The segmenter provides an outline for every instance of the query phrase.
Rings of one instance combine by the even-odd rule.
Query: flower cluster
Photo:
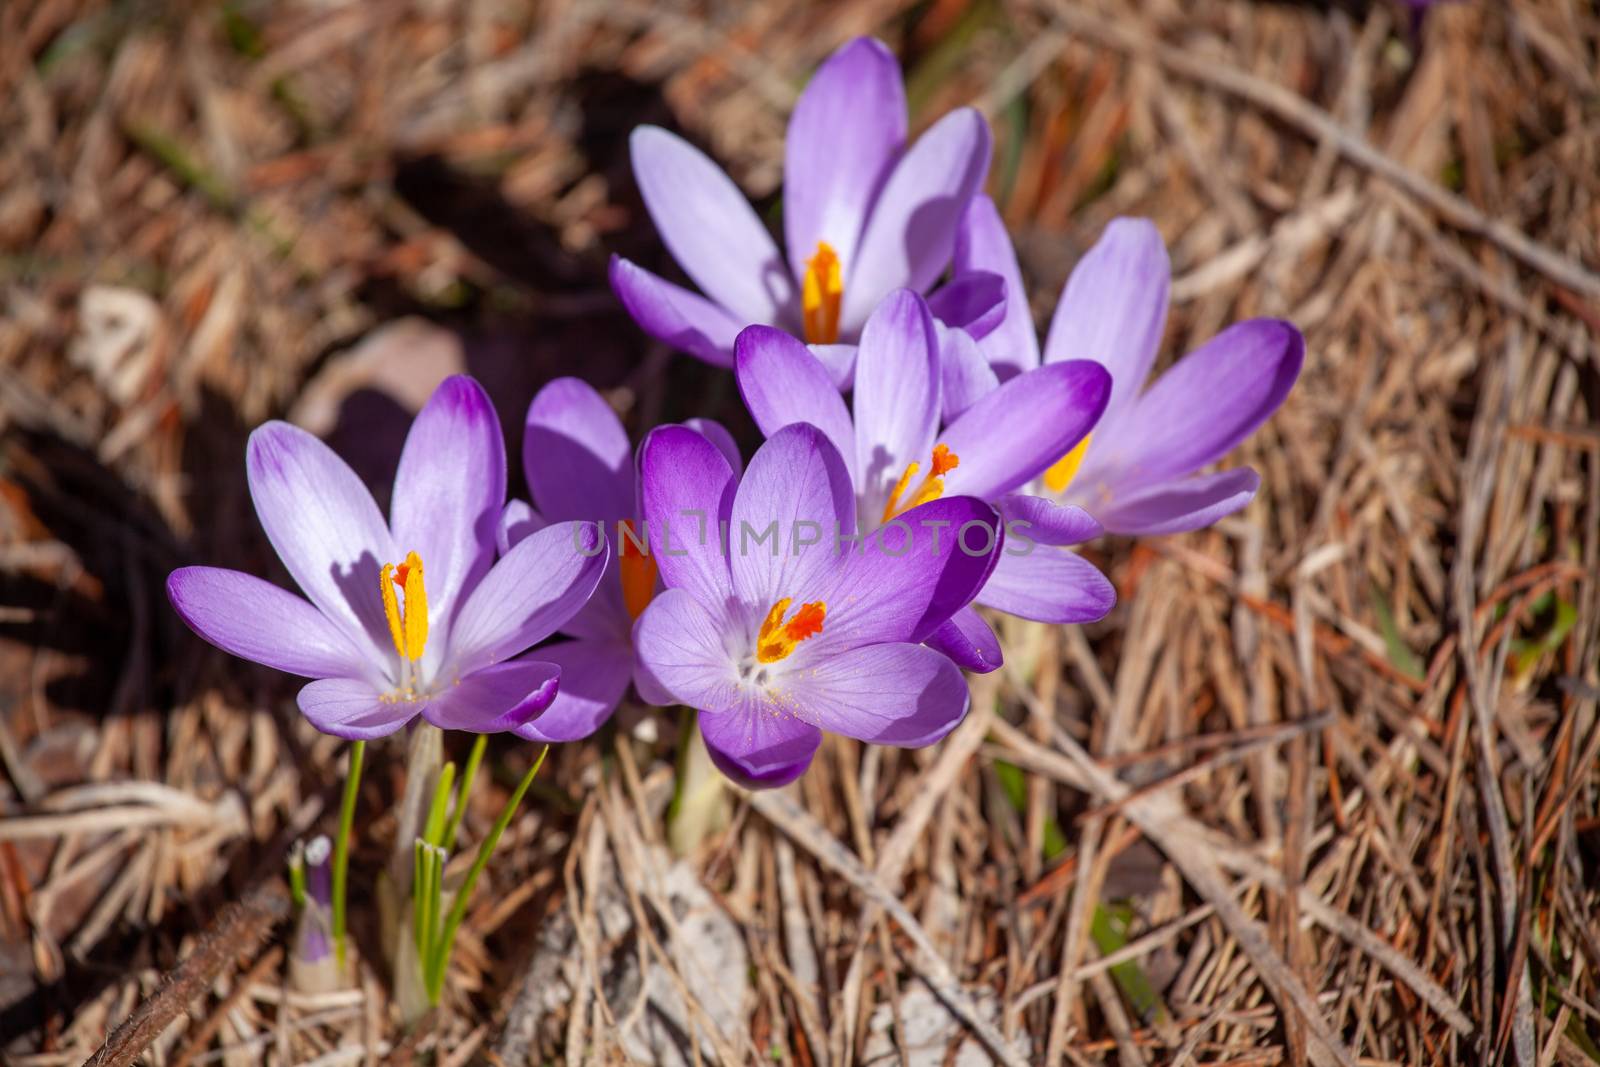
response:
[[[994,670],[1004,653],[978,607],[1048,624],[1092,622],[1114,605],[1112,584],[1070,547],[1105,534],[1156,535],[1200,528],[1246,505],[1260,481],[1248,468],[1205,473],[1282,404],[1300,371],[1304,342],[1290,324],[1261,318],[1230,326],[1147,385],[1165,327],[1171,270],[1161,237],[1147,220],[1116,219],[1070,275],[1040,345],[1017,258],[995,205],[982,193],[991,151],[988,127],[970,108],[949,113],[911,143],[899,65],[878,41],[849,42],[822,65],[794,108],[786,143],[782,249],[728,176],[680,137],[649,126],[632,135],[634,174],[662,240],[698,293],[616,257],[609,274],[618,299],[646,333],[731,372],[764,442],[747,462],[724,427],[703,421],[655,428],[634,448],[621,421],[594,389],[574,378],[551,381],[531,403],[521,439],[529,502],[506,500],[506,444],[488,397],[470,378],[447,379],[417,417],[398,462],[387,521],[356,474],[315,437],[281,422],[254,432],[246,459],[257,516],[302,597],[246,574],[197,566],[175,571],[167,585],[174,607],[201,636],[233,654],[309,679],[298,706],[317,729],[355,740],[382,737],[420,718],[438,727],[561,743],[594,733],[632,690],[643,705],[693,707],[712,762],[746,787],[775,787],[803,773],[826,731],[888,745],[926,746],[952,730],[969,705],[962,670]]]

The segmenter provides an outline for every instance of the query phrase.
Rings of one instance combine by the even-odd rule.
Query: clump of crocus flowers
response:
[[[485,390],[464,376],[445,380],[417,416],[398,459],[387,518],[354,472],[320,440],[288,423],[271,422],[252,433],[245,458],[256,515],[298,593],[239,571],[185,566],[167,581],[172,606],[199,635],[229,653],[306,679],[297,706],[314,728],[352,742],[335,835],[295,849],[290,870],[302,911],[293,959],[302,983],[322,988],[346,979],[348,860],[366,743],[409,729],[408,786],[387,881],[385,945],[408,1017],[441,1001],[454,937],[477,880],[553,743],[577,741],[600,729],[620,705],[687,709],[680,778],[677,814],[718,798],[712,767],[745,789],[782,787],[804,773],[826,732],[897,747],[935,744],[960,722],[970,703],[962,670],[995,670],[1005,650],[978,607],[1041,625],[1093,622],[1114,607],[1113,585],[1071,548],[1107,533],[1137,536],[1196,530],[1246,506],[1261,482],[1249,468],[1207,470],[1265,422],[1292,389],[1305,353],[1299,331],[1281,320],[1257,319],[1232,325],[1147,384],[1162,340],[1171,279],[1166,247],[1149,221],[1116,219],[1074,269],[1039,344],[1019,264],[995,205],[981,192],[991,151],[987,125],[971,108],[949,113],[912,142],[898,63],[880,42],[858,38],[821,65],[792,113],[786,149],[782,249],[731,179],[679,136],[646,126],[632,136],[633,168],[652,221],[698,293],[615,258],[609,276],[621,304],[649,335],[731,372],[764,442],[745,464],[732,434],[706,419],[655,428],[634,441],[600,392],[574,378],[550,381],[528,407],[521,444],[529,501],[507,500],[505,437]],[[446,875],[474,782],[495,732],[541,745],[463,877]],[[440,730],[476,734],[462,771],[441,759]]]

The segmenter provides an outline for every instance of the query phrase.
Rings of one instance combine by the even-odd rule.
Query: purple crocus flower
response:
[[[1115,590],[1102,573],[1065,547],[1099,535],[1100,527],[1081,509],[1017,493],[1081,440],[1100,416],[1112,387],[1108,373],[1090,361],[1068,361],[1032,370],[991,388],[941,430],[942,391],[940,343],[927,304],[914,293],[904,290],[888,295],[866,324],[859,348],[851,412],[817,361],[791,336],[774,328],[751,326],[738,337],[736,367],[741,392],[758,426],[769,436],[798,421],[817,425],[843,454],[854,487],[860,527],[869,532],[910,506],[948,494],[966,494],[994,504],[1014,535],[976,599],[977,603],[1027,618],[1056,623],[1086,622],[1102,618],[1115,603]],[[971,670],[991,670],[1001,663],[999,644],[975,610],[964,608],[935,636],[934,645]]]
[[[565,624],[591,595],[606,566],[607,547],[595,544],[596,532],[564,524],[541,529],[496,563],[495,534],[505,499],[506,465],[501,429],[483,388],[467,377],[443,381],[413,423],[400,458],[387,524],[359,477],[318,438],[285,422],[269,422],[253,432],[246,448],[249,484],[259,521],[305,599],[246,573],[206,567],[179,568],[167,580],[168,595],[180,616],[200,636],[229,653],[283,671],[316,679],[299,690],[299,708],[317,729],[349,739],[375,738],[397,731],[418,715],[445,729],[522,732],[555,699],[560,673],[556,663],[518,655]]]
[[[591,599],[560,628],[571,639],[542,647],[536,655],[561,667],[561,687],[549,709],[523,729],[524,736],[555,742],[578,739],[594,732],[616,710],[631,680],[643,701],[657,705],[673,703],[636,660],[632,636],[633,624],[660,588],[656,562],[648,550],[638,502],[634,455],[621,421],[597,391],[577,378],[559,378],[548,383],[535,397],[526,416],[523,450],[524,468],[534,506],[515,500],[507,504],[502,529],[502,548],[508,549],[551,522],[584,521],[604,531],[613,547],[605,573]],[[741,461],[735,444],[723,426],[708,420],[690,420],[686,425],[713,443],[737,471]]]
[[[635,129],[631,139],[633,168],[644,202],[669,251],[704,295],[693,293],[618,257],[611,260],[611,286],[645,332],[717,366],[731,366],[734,338],[751,323],[777,324],[812,343],[841,386],[848,382],[852,348],[834,344],[853,341],[878,300],[897,287],[926,291],[948,267],[962,209],[987,176],[991,141],[986,121],[971,107],[951,111],[907,148],[907,110],[898,62],[882,42],[860,37],[842,46],[821,65],[798,101],[787,129],[784,192],[785,258],[739,189],[709,158],[672,133],[649,125]]]
[[[1111,534],[1156,535],[1199,529],[1245,506],[1256,492],[1260,478],[1249,467],[1199,474],[1254,432],[1283,402],[1298,376],[1304,357],[1304,339],[1293,325],[1277,319],[1251,319],[1229,327],[1143,387],[1153,365],[1166,321],[1171,273],[1167,251],[1155,226],[1146,219],[1117,218],[1072,271],[1057,305],[1041,355],[1033,330],[1014,250],[991,200],[975,196],[964,216],[955,256],[956,271],[988,271],[1006,278],[1004,321],[979,340],[948,327],[943,354],[948,414],[953,415],[1013,377],[1043,363],[1047,367],[1069,360],[1094,360],[1113,376],[1110,397],[1094,430],[1043,473],[1043,488],[1053,499],[1084,508]]]
[[[1004,538],[996,511],[971,497],[948,497],[923,504],[892,527],[855,541],[857,499],[847,462],[823,431],[806,423],[776,431],[757,451],[741,481],[718,448],[686,427],[662,427],[646,438],[641,455],[642,490],[651,546],[667,588],[654,599],[635,625],[635,646],[659,684],[678,701],[698,709],[701,731],[713,760],[726,774],[750,787],[773,787],[793,780],[807,768],[825,730],[876,743],[912,747],[930,744],[945,736],[964,715],[969,699],[961,673],[948,658],[921,644],[955,611],[967,603],[988,576]]]

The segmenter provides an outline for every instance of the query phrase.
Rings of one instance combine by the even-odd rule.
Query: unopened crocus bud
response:
[[[291,981],[302,992],[320,992],[338,988],[339,976],[331,934],[331,863],[332,847],[328,836],[320,835],[305,846],[301,856],[304,874],[304,902],[300,914],[291,966]]]

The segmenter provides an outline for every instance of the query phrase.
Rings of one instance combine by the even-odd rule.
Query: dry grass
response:
[[[1008,1063],[1578,1063],[1600,1058],[1596,865],[1600,860],[1600,429],[1600,206],[1600,15],[1581,0],[1486,0],[1439,7],[1417,37],[1390,6],[1029,0],[717,5],[714,16],[622,0],[161,5],[141,0],[19,0],[0,7],[0,1056],[20,1066],[79,1062],[195,947],[216,960],[145,1055],[158,1063],[622,1062],[620,1028],[674,1001],[712,1062],[938,1064],[969,1033]],[[487,383],[512,427],[540,382],[577,372],[606,390],[635,431],[689,412],[718,415],[754,444],[728,377],[650,347],[605,290],[608,251],[666,266],[626,169],[626,131],[640,121],[672,124],[709,148],[757,198],[774,195],[786,109],[814,62],[857,32],[879,33],[905,56],[916,122],[971,101],[992,117],[998,147],[992,181],[1045,313],[1071,264],[1114,214],[1151,215],[1171,243],[1178,275],[1169,354],[1248,314],[1287,315],[1308,334],[1307,372],[1283,411],[1236,458],[1262,471],[1263,492],[1246,512],[1201,535],[1093,548],[1123,596],[1110,620],[1078,632],[1015,627],[1007,669],[975,683],[971,718],[939,748],[910,755],[831,741],[795,791],[748,799],[681,877],[655,845],[675,744],[614,731],[558,752],[470,913],[448,1009],[410,1036],[391,1025],[377,964],[352,991],[311,998],[286,991],[278,938],[206,939],[215,917],[250,924],[291,840],[329,819],[342,750],[298,721],[286,679],[231,662],[190,637],[165,606],[164,573],[190,560],[272,570],[243,488],[243,434],[284,413],[325,433],[366,472],[384,477],[405,414],[442,374],[463,365]],[[401,754],[379,747],[361,802],[357,889],[382,866]],[[531,752],[498,741],[466,831],[480,834]],[[706,975],[699,930],[726,929],[750,965]]]

